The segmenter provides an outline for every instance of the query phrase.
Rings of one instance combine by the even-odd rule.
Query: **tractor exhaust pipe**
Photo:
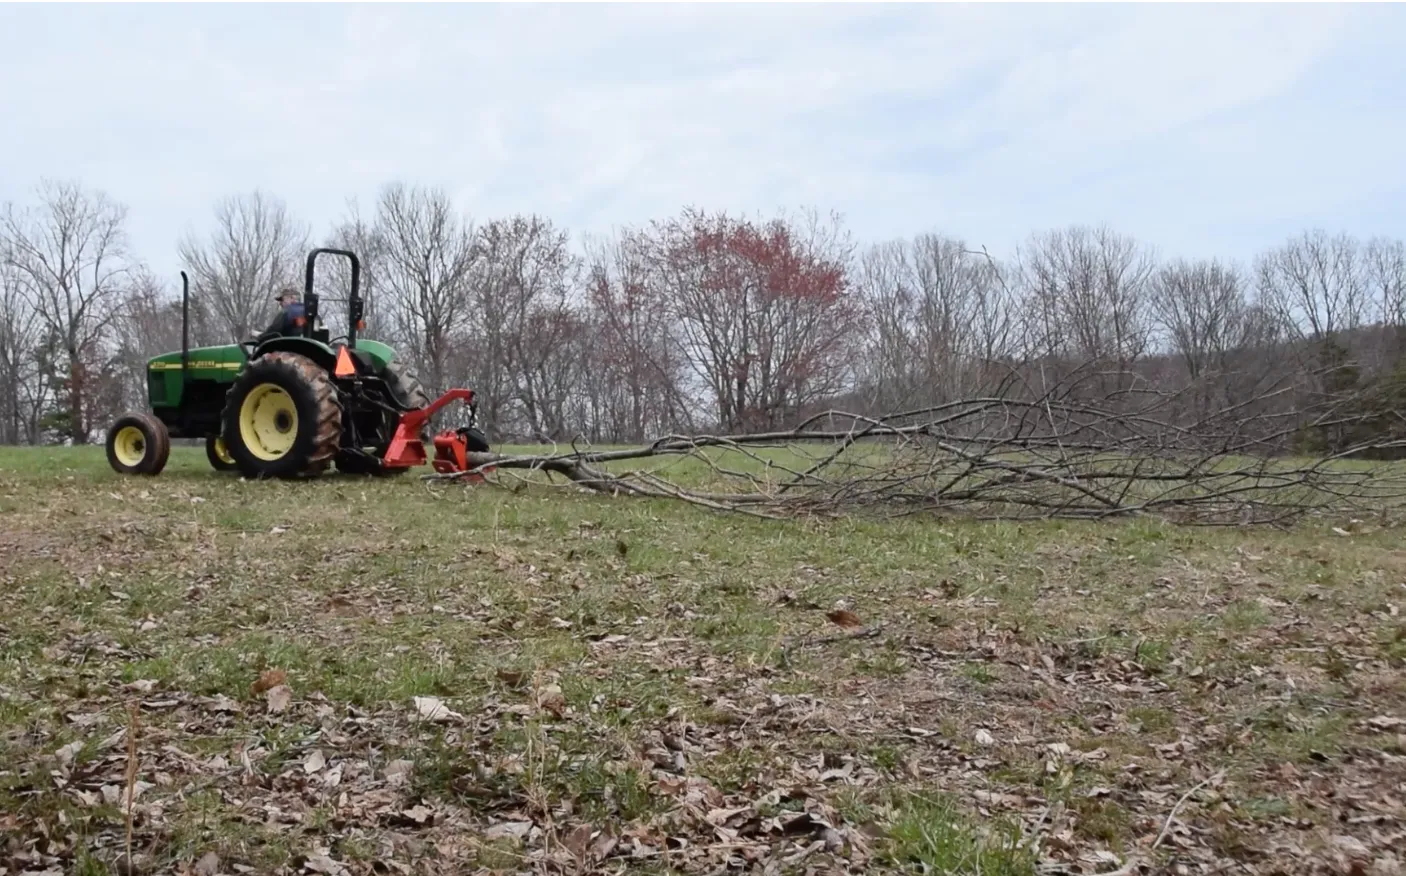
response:
[[[189,282],[187,274],[183,269],[180,273],[182,280],[182,387],[181,405],[185,406],[189,379]]]

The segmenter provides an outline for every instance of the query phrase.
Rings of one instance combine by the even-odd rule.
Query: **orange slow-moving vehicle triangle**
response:
[[[340,345],[334,372],[335,377],[347,377],[355,375],[355,367],[345,345]]]

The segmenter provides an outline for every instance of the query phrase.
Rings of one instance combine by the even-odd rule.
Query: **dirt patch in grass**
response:
[[[470,871],[810,872],[1097,873],[1397,873],[1405,860],[1406,638],[1398,531],[1334,533],[1332,521],[1294,532],[1177,529],[1148,523],[1011,525],[938,521],[770,523],[649,501],[332,477],[312,484],[250,484],[209,473],[199,452],[180,447],[157,480],[118,479],[92,450],[4,451],[0,464],[0,540],[7,603],[0,628],[0,872],[112,873],[130,845],[143,873],[454,873]]]

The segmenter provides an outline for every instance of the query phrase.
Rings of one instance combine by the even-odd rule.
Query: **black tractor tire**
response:
[[[393,360],[386,366],[383,376],[392,394],[399,403],[411,408],[424,408],[432,402],[417,375],[404,363],[399,360]],[[387,439],[387,443],[370,450],[377,458],[373,460],[363,455],[341,451],[336,460],[336,466],[343,474],[391,477],[405,474],[409,469],[403,468],[384,468],[379,461],[390,445]],[[431,440],[426,430],[422,428],[419,435],[428,457],[433,455]],[[388,426],[392,431],[396,425],[392,420]]]
[[[386,367],[384,376],[389,388],[401,404],[410,408],[424,408],[432,402],[417,375],[404,363],[399,360],[392,360]]]
[[[161,472],[168,462],[170,451],[169,433],[164,423],[152,414],[144,412],[129,412],[118,418],[109,428],[105,442],[107,459],[112,469],[118,473],[155,476]]]
[[[238,470],[238,466],[225,443],[221,435],[208,435],[206,439],[205,446],[207,458],[212,468],[220,472],[232,472]]]
[[[342,433],[342,412],[329,373],[310,359],[295,353],[278,351],[264,354],[249,364],[229,389],[222,418],[226,446],[240,472],[247,478],[310,478],[320,476],[337,455]],[[269,404],[269,412],[260,412],[263,404]]]

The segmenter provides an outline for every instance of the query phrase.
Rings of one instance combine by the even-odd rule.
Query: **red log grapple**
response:
[[[384,458],[384,465],[389,468],[406,468],[427,462],[425,449],[420,438],[422,427],[440,409],[456,400],[472,406],[475,394],[469,389],[458,388],[450,390],[426,407],[406,412],[402,415]],[[435,452],[432,464],[435,471],[444,474],[467,472],[472,468],[468,460],[469,446],[469,429],[444,429],[432,439]],[[493,471],[491,464],[468,475],[465,480],[480,482],[484,480],[481,473]]]

